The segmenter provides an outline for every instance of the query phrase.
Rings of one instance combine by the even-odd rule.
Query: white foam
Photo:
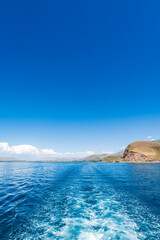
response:
[[[35,239],[39,238],[43,240],[51,239],[76,240],[111,240],[115,239],[128,240],[138,240],[149,239],[148,236],[160,236],[160,227],[155,216],[149,212],[149,211],[146,207],[141,205],[137,200],[133,200],[126,204],[124,203],[125,199],[129,199],[129,196],[121,192],[117,192],[110,186],[105,185],[105,191],[102,191],[102,186],[97,184],[92,184],[92,190],[84,190],[84,185],[79,179],[78,182],[72,182],[72,184],[67,186],[67,193],[65,189],[60,189],[57,195],[52,195],[47,200],[46,204],[42,207],[44,209],[37,209],[37,216],[32,221],[32,226],[35,233],[38,228],[43,229],[42,233],[36,234]],[[52,202],[60,199],[63,190],[65,194],[65,203],[62,210],[56,206],[53,208]],[[30,235],[26,232],[21,235],[23,239],[32,239]],[[148,219],[144,219],[143,212],[148,210]],[[126,206],[131,208],[132,211],[127,211]],[[152,232],[146,232],[150,230],[150,223],[152,226]],[[143,224],[142,231],[139,227]],[[25,238],[27,234],[28,238]],[[85,169],[86,173],[87,169]]]

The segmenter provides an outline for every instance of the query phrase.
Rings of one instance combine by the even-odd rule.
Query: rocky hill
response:
[[[160,142],[141,141],[136,141],[128,145],[128,146],[125,150],[124,154],[123,155],[123,160],[128,161],[139,161],[143,162],[148,161],[160,161]]]

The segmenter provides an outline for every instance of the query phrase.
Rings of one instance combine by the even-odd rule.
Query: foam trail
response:
[[[138,199],[125,192],[121,189],[117,190],[109,179],[107,179],[106,173],[101,169],[97,169],[97,165],[93,164],[81,164],[76,167],[68,168],[64,178],[63,178],[58,182],[54,191],[50,191],[47,196],[43,201],[41,206],[37,206],[34,212],[32,213],[27,225],[23,228],[23,232],[19,230],[13,239],[62,239],[67,240],[74,239],[81,240],[85,239],[89,240],[124,239],[122,240],[151,239],[160,239],[160,233],[159,218],[158,218],[150,212],[150,209],[140,203]],[[146,212],[149,214],[146,216]]]

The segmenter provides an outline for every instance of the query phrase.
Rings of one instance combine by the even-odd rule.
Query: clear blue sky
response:
[[[0,142],[8,142],[12,145],[21,144],[32,144],[39,147],[52,148],[56,151],[79,151],[92,150],[97,152],[106,151],[115,151],[132,141],[145,139],[149,134],[155,138],[160,138],[160,13],[160,0],[136,0],[132,1],[124,0],[108,0],[100,1],[88,0],[74,1],[50,0],[18,1],[7,0],[0,3],[0,136]]]

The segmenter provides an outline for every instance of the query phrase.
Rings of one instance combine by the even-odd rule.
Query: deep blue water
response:
[[[33,239],[39,240],[41,239],[90,240],[100,240],[113,239],[134,240],[138,239],[155,240],[160,239],[160,164],[151,164],[95,163],[8,163],[1,163],[0,164],[0,238],[5,240],[14,239],[18,240]]]

